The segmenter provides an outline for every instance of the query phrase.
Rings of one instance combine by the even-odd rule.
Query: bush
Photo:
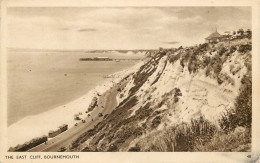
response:
[[[231,46],[229,53],[231,54],[237,50],[238,49],[234,46]]]
[[[127,151],[132,152],[140,152],[140,147],[136,146],[134,147],[132,147]]]
[[[206,71],[205,72],[206,77],[210,76],[210,71],[211,73],[210,67],[207,67]]]
[[[250,76],[243,76],[241,82],[244,83],[241,87],[239,96],[236,98],[235,107],[235,113],[237,118],[236,119],[233,123],[234,123],[238,126],[247,127],[247,128],[251,128],[252,120],[252,87],[251,78],[248,77]]]
[[[182,96],[182,93],[180,89],[179,88],[175,88],[173,89],[169,92],[168,92],[163,95],[162,96],[162,100],[158,105],[159,108],[164,104],[173,96],[174,103],[177,103],[179,100],[179,96]]]
[[[174,63],[176,61],[180,59],[181,55],[180,51],[178,54],[169,56],[169,61],[170,63]]]
[[[181,59],[180,61],[180,65],[182,66],[183,69],[185,67],[184,60]]]
[[[203,138],[204,143],[210,141],[210,138],[214,135],[216,131],[216,127],[213,124],[201,117],[200,119],[193,120],[189,123],[183,123],[172,127],[168,129],[162,133],[155,136],[153,136],[153,140],[147,139],[145,139],[138,144],[141,147],[146,146],[141,143],[145,143],[147,147],[150,147],[149,151],[159,151],[163,152],[170,151],[193,151],[194,147],[198,138]]]
[[[250,73],[252,70],[252,60],[251,56],[247,58],[244,64],[247,68],[247,69]],[[251,55],[251,54],[250,53],[250,55]]]
[[[244,45],[241,45],[238,50],[240,53],[245,53],[247,51],[251,51],[252,50],[252,46],[248,44]]]
[[[116,145],[112,144],[112,146],[111,144],[107,150],[109,152],[116,152],[118,149]]]
[[[216,64],[214,67],[214,72],[215,74],[219,74],[221,72],[222,68],[222,64],[218,63],[220,64]]]
[[[175,91],[174,96],[174,101],[176,104],[179,100],[179,96],[182,96],[181,90],[178,88],[174,88],[174,93]]]
[[[219,75],[217,77],[218,84],[222,84],[223,82],[233,85],[235,84],[234,79],[233,79],[228,75],[225,73],[219,73]]]
[[[165,69],[167,64],[167,61],[166,63],[165,61],[164,66],[161,72],[157,74],[156,78],[151,85],[152,86],[153,85],[159,80]]]
[[[251,148],[251,136],[250,131],[242,127],[237,127],[232,131],[227,134],[220,131],[215,134],[212,138],[211,140],[204,144],[199,141],[199,140],[195,142],[194,149],[194,151],[205,152],[211,151],[220,152],[249,152]]]
[[[244,76],[241,80],[242,86],[241,84],[240,92],[238,96],[235,101],[235,106],[234,110],[228,111],[226,115],[225,113],[220,122],[220,125],[225,132],[234,130],[237,127],[245,127],[251,129],[252,121],[252,87],[251,78],[248,76]]]
[[[219,76],[217,79],[218,84],[220,85],[224,82],[223,81]]]
[[[251,136],[250,129],[242,127],[235,127],[233,131],[224,132],[220,129],[219,129],[213,124],[201,117],[200,119],[193,120],[189,123],[183,123],[173,127],[169,128],[161,133],[156,133],[145,138],[138,142],[137,145],[141,148],[140,151],[170,152],[171,151],[190,151],[211,152],[209,151],[226,152],[230,151],[243,152],[250,151],[251,145]]]
[[[231,110],[227,110],[226,113],[223,113],[222,117],[219,121],[219,124],[221,128],[226,134],[234,129],[235,127],[233,123],[236,117],[234,111],[234,109],[229,109]]]
[[[208,66],[210,62],[210,57],[206,56],[203,61],[203,63],[204,67]]]
[[[161,122],[161,117],[160,116],[156,116],[152,121],[152,123],[151,127],[154,128],[158,127]]]
[[[220,56],[221,56],[228,50],[224,47],[220,50],[219,55]]]
[[[165,104],[166,100],[164,98],[162,101],[158,103],[157,107],[160,108]]]
[[[188,67],[189,73],[196,73],[200,67],[199,64],[200,66],[200,61],[197,57],[196,52],[194,52],[191,56],[188,63]]]

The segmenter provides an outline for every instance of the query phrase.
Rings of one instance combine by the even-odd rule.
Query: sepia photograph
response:
[[[252,11],[252,6],[118,6],[48,7],[15,6],[6,8],[5,22],[6,26],[5,34],[6,68],[6,147],[5,151],[10,154],[14,152],[72,152],[116,152],[195,152],[252,152],[252,121],[253,117],[252,108],[252,70],[253,49],[252,38],[254,37]],[[53,155],[46,155],[46,159],[55,159],[63,156]]]

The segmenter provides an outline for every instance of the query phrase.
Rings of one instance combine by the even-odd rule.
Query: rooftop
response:
[[[222,37],[222,35],[220,35],[216,30],[215,32],[211,34],[207,37],[204,39],[208,39],[206,40],[210,39]]]

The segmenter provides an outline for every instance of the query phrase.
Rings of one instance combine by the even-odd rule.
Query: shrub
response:
[[[92,152],[92,150],[87,146],[81,151],[84,152]]]
[[[189,73],[196,73],[200,67],[200,63],[201,65],[199,58],[198,60],[197,55],[198,51],[195,51],[190,57],[188,64],[188,67]]]
[[[181,55],[180,51],[179,53],[175,55],[169,56],[169,61],[170,63],[174,63],[176,61],[180,59]]]
[[[157,108],[160,108],[165,104],[166,100],[164,99],[160,102],[159,102],[157,106],[159,107]]]
[[[191,59],[188,64],[188,70],[190,74],[192,73],[194,68],[194,65]]]
[[[235,107],[236,120],[234,122],[237,126],[248,127],[246,128],[251,128],[252,120],[252,87],[251,78],[248,76],[243,76],[241,82],[244,83],[241,87],[239,96],[236,98]]]
[[[161,117],[160,116],[156,116],[152,121],[152,123],[151,127],[154,128],[158,127],[158,126],[161,122]]]
[[[236,117],[234,111],[234,109],[229,109],[231,110],[227,110],[226,113],[224,112],[221,119],[219,120],[219,124],[221,128],[226,134],[234,129],[235,127],[233,123],[234,122]]]
[[[174,88],[174,93],[175,91],[174,96],[174,101],[176,104],[179,100],[179,96],[182,96],[181,90],[178,88]]]
[[[182,96],[181,90],[178,88],[174,88],[175,96]]]
[[[195,142],[194,147],[194,151],[206,152],[210,151],[223,152],[249,152],[251,148],[251,135],[249,130],[242,127],[237,127],[232,131],[227,134],[220,131],[215,134],[211,139],[211,140],[203,144],[199,140]]]
[[[136,114],[135,118],[137,118],[134,120],[142,120],[150,115],[152,112],[153,111],[151,107],[150,109],[150,105],[152,104],[148,103],[147,104],[139,109],[135,112]]]
[[[184,64],[184,60],[181,59],[180,61],[180,65],[181,65],[183,69],[185,65]]]
[[[231,46],[230,49],[229,53],[231,54],[237,50],[238,49],[234,46]]]
[[[182,93],[180,89],[179,88],[175,88],[173,89],[169,92],[168,92],[163,95],[162,96],[162,100],[158,105],[159,108],[169,100],[172,96],[173,95],[174,104],[175,103],[177,103],[179,99],[179,96],[182,96]]]
[[[150,139],[146,139],[141,142],[140,142],[139,146],[142,147],[142,143],[146,144],[150,147],[149,151],[160,151],[164,152],[168,151],[193,151],[194,147],[194,146],[199,138],[203,138],[204,143],[210,141],[210,138],[212,138],[216,131],[216,127],[213,124],[201,117],[200,119],[193,120],[189,123],[183,123],[172,127],[168,129],[162,133],[155,136],[152,142]]]
[[[217,79],[218,84],[220,85],[224,82],[223,81],[219,76]]]
[[[215,74],[219,74],[221,72],[222,68],[222,64],[220,63],[219,63],[215,65],[214,68],[214,72]]]
[[[111,144],[107,150],[109,152],[116,152],[118,149],[116,145],[112,144],[112,146]]]
[[[219,73],[219,75],[217,77],[218,84],[222,84],[223,82],[233,85],[235,84],[234,79],[233,79],[228,75],[225,73]]]
[[[211,71],[210,68],[211,67],[207,67],[206,71],[205,72],[206,77],[208,77],[209,76]]]
[[[132,152],[140,152],[140,147],[136,146],[134,147],[132,147],[127,151]]]
[[[165,61],[164,66],[161,72],[157,74],[156,78],[151,85],[151,86],[155,84],[160,78],[164,71],[167,64],[167,61],[166,63]]]
[[[201,44],[199,47],[199,50],[203,51],[208,50],[206,49],[210,46],[209,45],[208,43],[203,43],[205,44]]]
[[[221,56],[228,50],[224,47],[220,50],[219,55],[220,56]]]
[[[251,78],[248,76],[243,76],[243,77],[241,80],[242,85],[241,85],[239,94],[235,101],[235,106],[234,110],[231,110],[226,113],[222,118],[220,122],[220,125],[225,132],[230,131],[234,129],[239,126],[244,127],[251,129],[252,121],[252,87]]]
[[[205,67],[209,65],[210,61],[210,57],[206,56],[203,61],[203,66]]]
[[[140,151],[154,151],[158,152],[159,151],[164,152],[169,151],[167,152],[174,151],[190,151],[211,152],[209,151],[226,152],[231,151],[242,152],[249,151],[251,147],[250,148],[251,142],[251,136],[250,129],[242,127],[237,127],[232,130],[225,132],[219,129],[213,124],[201,117],[200,119],[193,120],[189,123],[183,123],[169,128],[161,133],[156,133],[142,140],[137,143],[140,148]]]
[[[250,73],[252,70],[252,60],[251,55],[250,53],[250,57],[247,58],[245,62],[246,63],[244,63],[247,68],[247,69]]]
[[[244,45],[240,45],[238,51],[241,53],[245,53],[247,51],[251,51],[252,50],[252,46],[248,44]]]

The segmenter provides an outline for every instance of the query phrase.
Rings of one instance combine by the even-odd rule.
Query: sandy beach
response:
[[[75,124],[74,115],[82,112],[83,114],[81,118],[84,118],[88,115],[84,114],[90,104],[93,97],[97,96],[97,94],[102,94],[111,88],[115,84],[119,82],[122,78],[138,69],[143,63],[142,61],[132,67],[110,75],[109,74],[110,78],[105,78],[102,84],[97,86],[88,92],[84,95],[68,103],[55,108],[37,115],[32,116],[28,116],[17,122],[13,124],[8,127],[8,148],[16,146],[18,144],[22,144],[27,141],[31,140],[33,138],[38,137],[43,135],[47,135],[50,130],[54,130],[62,124],[68,124],[69,129]],[[18,135],[15,133],[21,133]]]

